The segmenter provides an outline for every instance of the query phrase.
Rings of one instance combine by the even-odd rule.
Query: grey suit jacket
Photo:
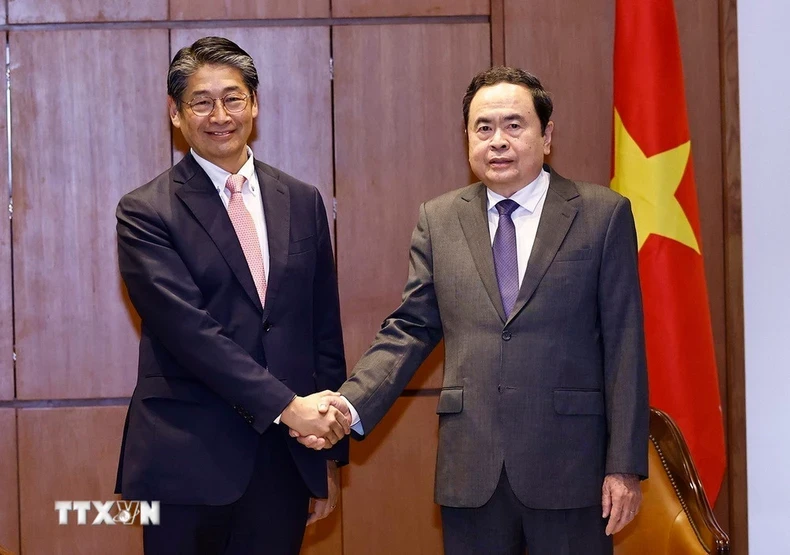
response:
[[[638,272],[636,235],[629,200],[604,187],[567,180],[547,167],[552,175],[533,249],[512,315],[506,319],[497,285],[486,213],[486,188],[479,183],[448,193],[422,205],[411,245],[409,275],[400,307],[385,320],[373,343],[341,390],[357,409],[366,434],[374,428],[439,341],[445,339],[444,379],[437,410],[440,416],[435,492],[436,503],[453,507],[480,507],[492,496],[504,464],[513,492],[528,508],[557,509],[600,505],[604,474],[615,473],[647,474],[648,420],[649,416],[642,308]]]

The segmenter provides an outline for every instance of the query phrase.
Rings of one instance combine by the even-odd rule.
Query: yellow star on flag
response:
[[[686,168],[690,153],[690,141],[650,157],[646,156],[624,126],[619,113],[615,110],[614,132],[615,136],[615,174],[611,182],[611,188],[628,198],[631,202],[637,233],[639,250],[651,234],[661,235],[688,246],[700,254],[698,242],[687,217],[675,195]]]

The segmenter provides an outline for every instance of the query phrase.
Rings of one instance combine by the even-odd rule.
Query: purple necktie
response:
[[[506,317],[509,317],[514,307],[519,290],[519,280],[515,226],[511,218],[511,214],[519,205],[514,201],[506,199],[496,203],[496,208],[499,213],[499,220],[493,243],[493,256],[499,289]]]

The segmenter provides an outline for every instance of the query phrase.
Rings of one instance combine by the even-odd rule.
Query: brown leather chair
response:
[[[615,555],[680,555],[729,554],[729,538],[716,521],[701,485],[700,479],[692,461],[686,444],[678,428],[668,415],[657,409],[650,409],[649,479],[642,483],[643,501],[638,515],[624,530],[615,536]]]

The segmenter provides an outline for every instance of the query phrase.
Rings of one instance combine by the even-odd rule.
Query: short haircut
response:
[[[504,66],[496,66],[479,73],[473,78],[463,98],[463,106],[464,128],[468,129],[469,112],[472,99],[481,88],[502,83],[509,83],[523,86],[529,90],[532,96],[536,113],[540,121],[542,134],[544,133],[553,111],[553,104],[549,94],[544,88],[537,77],[521,69]]]
[[[233,42],[225,38],[213,36],[197,39],[191,46],[182,48],[175,55],[170,65],[167,80],[167,92],[180,109],[189,78],[203,66],[207,65],[228,66],[239,70],[242,76],[244,84],[252,95],[256,94],[259,81],[258,75],[253,60],[250,55]]]

